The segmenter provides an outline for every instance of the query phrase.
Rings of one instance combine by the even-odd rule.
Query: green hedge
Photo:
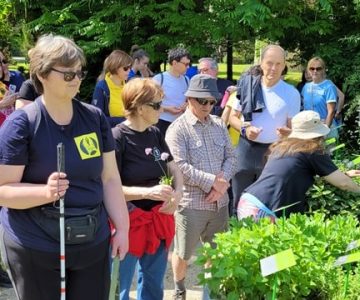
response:
[[[200,282],[207,285],[211,293],[212,299],[227,299],[231,300],[248,299],[271,299],[274,276],[262,277],[259,263],[260,259],[273,255],[281,251],[291,248],[295,254],[297,265],[277,273],[278,287],[277,299],[344,299],[345,270],[341,267],[334,268],[333,264],[336,259],[343,254],[348,244],[352,241],[360,238],[360,232],[358,220],[352,215],[327,217],[322,213],[316,213],[312,215],[293,214],[287,219],[280,219],[274,224],[270,223],[269,219],[262,219],[257,223],[250,219],[239,221],[231,220],[231,228],[228,232],[217,234],[215,238],[218,248],[212,249],[208,243],[200,249],[197,264],[204,265],[207,261],[211,261],[211,267],[202,271],[199,276]],[[352,268],[350,276],[350,282],[346,299],[358,299],[360,287],[359,268]]]

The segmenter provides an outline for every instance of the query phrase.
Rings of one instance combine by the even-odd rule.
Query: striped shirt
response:
[[[219,201],[212,203],[205,202],[205,198],[211,190],[217,174],[223,171],[225,180],[229,181],[235,173],[235,156],[226,126],[220,118],[216,116],[210,115],[204,123],[200,122],[196,116],[188,109],[185,113],[172,123],[168,129],[166,135],[166,141],[170,149],[175,161],[180,168],[184,177],[184,184],[183,197],[179,205],[191,209],[216,211],[223,207],[228,205],[229,198],[227,192]]]

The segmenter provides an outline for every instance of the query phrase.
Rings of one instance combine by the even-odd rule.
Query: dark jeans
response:
[[[238,145],[236,149],[237,159],[237,169],[238,171],[232,179],[233,203],[233,211],[232,215],[236,216],[237,207],[240,197],[244,190],[254,182],[255,182],[260,175],[265,164],[265,155],[267,152],[270,144],[263,144],[254,142],[241,137]]]
[[[14,242],[4,231],[0,226],[0,238],[3,243],[1,249],[1,254],[13,284],[18,300],[53,300],[60,299],[60,264],[59,253],[55,253],[40,251],[24,247]],[[76,251],[66,251],[66,300],[73,300],[86,299],[89,300],[108,300],[109,289],[110,285],[109,246],[109,238],[105,241],[93,247]]]

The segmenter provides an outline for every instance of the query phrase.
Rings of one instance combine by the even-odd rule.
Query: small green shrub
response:
[[[360,232],[358,221],[354,216],[335,216],[329,219],[322,212],[311,215],[292,214],[288,219],[278,219],[275,225],[266,218],[256,223],[252,219],[232,220],[230,231],[216,235],[215,240],[218,248],[212,249],[208,243],[200,249],[197,263],[203,265],[209,260],[212,266],[203,270],[199,276],[200,282],[208,286],[213,299],[226,299],[230,300],[249,299],[270,299],[272,291],[274,276],[262,277],[259,263],[261,259],[287,249],[291,248],[295,254],[297,265],[277,273],[278,287],[277,299],[342,299],[344,280],[344,269],[333,267],[334,260],[343,254],[349,242],[360,238]],[[355,282],[354,277],[359,278],[358,268],[351,271],[349,295],[358,295],[358,291],[353,288],[359,288],[359,283]]]
[[[345,191],[339,189],[328,183],[320,178],[316,178],[315,182],[311,189],[308,191],[306,196],[309,207],[309,211],[320,211],[330,216],[331,215],[342,214],[346,215],[350,213],[356,216],[360,219],[360,198],[358,194]],[[341,161],[334,161],[340,170],[344,171],[348,169],[349,160],[346,159]],[[353,180],[358,184],[360,184],[360,177],[354,177]]]

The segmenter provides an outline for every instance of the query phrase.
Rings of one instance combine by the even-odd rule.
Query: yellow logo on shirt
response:
[[[99,144],[97,136],[95,132],[79,136],[74,138],[76,145],[82,160],[98,157],[101,155],[99,147]]]

